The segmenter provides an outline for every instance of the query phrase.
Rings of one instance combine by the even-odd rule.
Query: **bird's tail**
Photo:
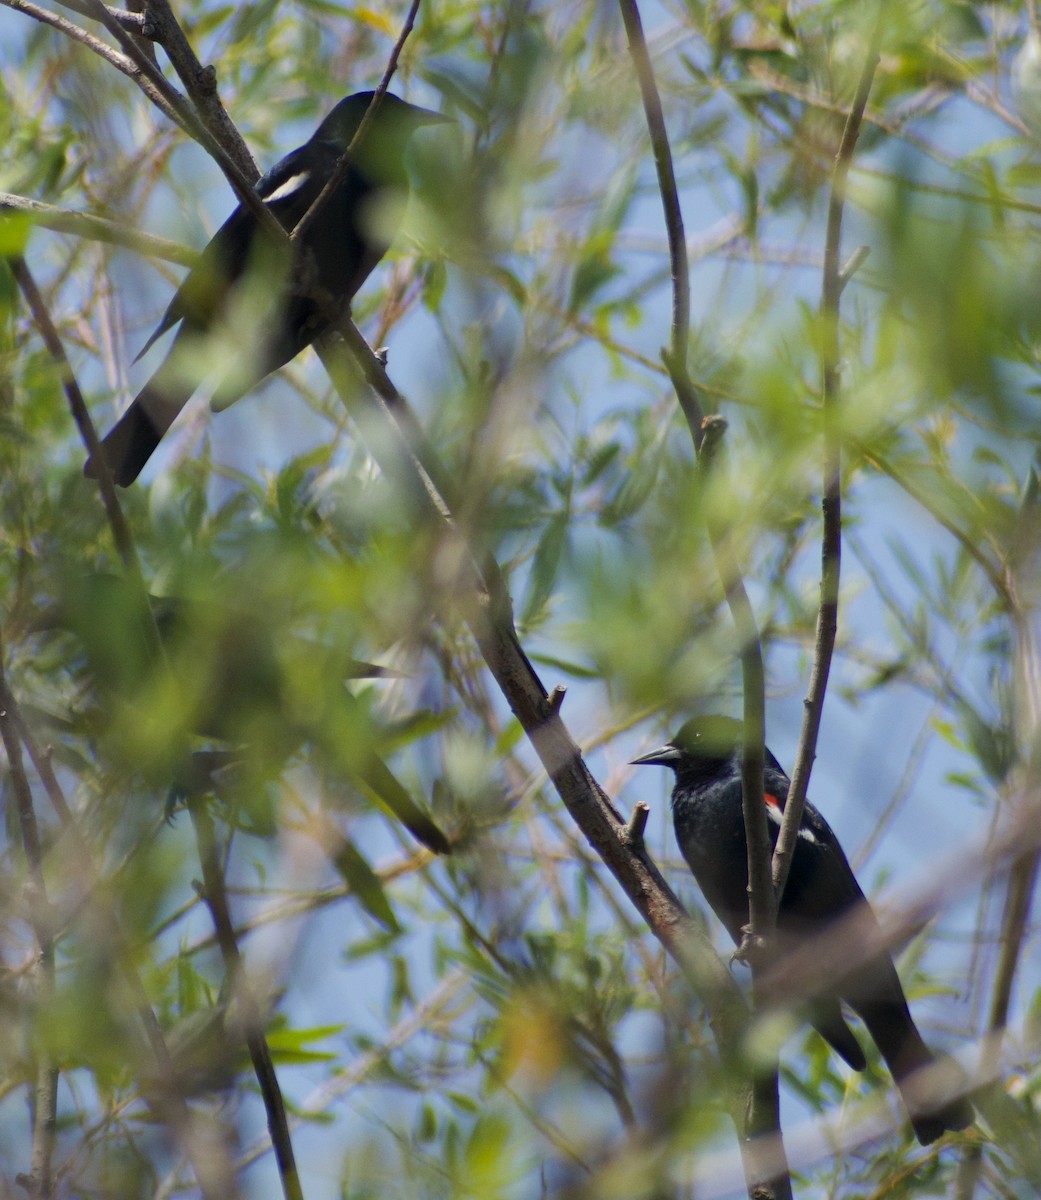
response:
[[[960,1095],[950,1099],[951,1093],[963,1083],[964,1074],[953,1060],[943,1055],[935,1056],[924,1043],[901,994],[900,1001],[879,1001],[856,1006],[889,1069],[906,1105],[918,1142],[928,1146],[948,1131],[964,1129],[974,1121],[975,1114],[971,1101]]]
[[[191,397],[195,388],[168,368],[169,358],[153,376],[117,423],[103,439],[101,445],[104,456],[115,483],[126,488],[135,481],[162,438]],[[84,467],[84,474],[97,479],[98,467],[91,455]]]

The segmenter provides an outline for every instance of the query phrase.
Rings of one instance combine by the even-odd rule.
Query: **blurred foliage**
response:
[[[198,400],[124,502],[151,600],[123,573],[54,367],[0,263],[0,614],[4,672],[80,826],[82,847],[63,834],[31,768],[57,962],[53,995],[34,986],[33,905],[9,769],[0,889],[0,1172],[8,1191],[29,1167],[26,1099],[41,1055],[61,1068],[55,1193],[131,1197],[193,1190],[182,1147],[148,1108],[159,1082],[119,963],[132,957],[169,1043],[181,1084],[242,1170],[242,1194],[277,1195],[271,1154],[248,1166],[265,1132],[236,1008],[195,883],[200,871],[185,798],[199,794],[218,823],[233,912],[291,1111],[308,1200],[337,1196],[682,1195],[740,1184],[718,1062],[701,1011],[562,812],[460,618],[453,547],[373,461],[387,432],[340,401],[311,353],[217,418]],[[453,482],[460,527],[504,566],[523,642],[551,685],[568,683],[564,715],[609,791],[625,786],[641,720],[671,727],[690,706],[735,707],[737,648],[704,532],[706,514],[723,520],[744,565],[765,641],[774,752],[790,766],[812,647],[818,591],[821,474],[820,287],[829,174],[876,10],[849,0],[802,6],[685,0],[644,11],[684,204],[694,313],[689,362],[706,408],[727,417],[726,455],[705,482],[658,356],[670,321],[670,266],[644,116],[618,13],[610,4],[456,3],[424,6],[402,56],[394,90],[457,119],[415,145],[406,231],[354,304],[354,315],[415,407]],[[1004,876],[978,847],[1031,780],[1039,533],[1036,495],[1023,501],[1041,429],[1041,58],[1032,5],[922,0],[884,7],[881,59],[848,188],[843,251],[871,251],[843,294],[841,427],[846,538],[839,648],[813,792],[870,885],[882,871],[912,888],[946,850],[961,853],[953,910],[916,942],[904,974],[928,1040],[961,1046],[984,1031],[997,969]],[[217,168],[100,57],[25,15],[1,8],[0,188],[201,246],[233,204]],[[304,140],[335,99],[377,81],[405,10],[313,0],[235,6],[187,0],[176,11],[262,168]],[[176,285],[169,265],[0,212],[0,250],[26,253],[102,431],[147,375],[131,362]],[[997,1097],[987,1106],[977,1196],[1040,1189],[1037,930],[1028,922]],[[792,1158],[808,1195],[951,1195],[958,1147],[921,1154],[898,1119],[886,1135],[842,1154]],[[890,1085],[880,1068],[854,1078],[804,1032],[783,1050],[786,1129],[819,1115],[854,1122]],[[698,906],[658,804],[647,835],[685,901]],[[446,831],[454,853],[436,860],[405,832],[400,814]]]

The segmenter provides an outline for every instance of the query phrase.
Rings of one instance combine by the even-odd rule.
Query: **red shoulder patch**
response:
[[[778,798],[774,795],[768,792],[763,794],[766,804],[782,812],[782,807]]]

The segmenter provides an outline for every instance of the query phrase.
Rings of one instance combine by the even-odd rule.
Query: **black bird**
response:
[[[674,769],[676,780],[671,803],[679,847],[712,909],[738,945],[749,919],[747,853],[742,807],[741,761],[743,729],[741,723],[726,717],[709,716],[688,721],[671,742],[632,761],[636,764],[661,764]],[[963,1129],[975,1120],[972,1105],[964,1098],[932,1105],[913,1076],[937,1062],[913,1022],[892,958],[884,950],[855,965],[829,989],[814,997],[810,1014],[813,1025],[853,1070],[865,1069],[864,1052],[842,1015],[842,1000],[862,1018],[904,1097],[918,1141],[927,1146],[948,1130]],[[837,839],[822,815],[806,802],[789,876],[779,906],[777,928],[778,950],[792,949],[842,918],[857,917],[849,936],[854,942],[878,931],[878,925]],[[771,751],[765,750],[764,784],[771,839],[775,845],[790,781]]]
[[[255,333],[221,370],[212,405],[224,409],[293,358],[329,328],[315,301],[293,290],[298,265],[260,236],[256,217],[240,204],[209,242],[137,358],[174,325],[181,324],[169,354],[101,445],[117,485],[131,485],[199,384],[205,336],[235,316],[252,311]],[[445,122],[449,119],[386,93],[346,175],[303,236],[313,280],[344,310],[386,251],[399,226],[408,181],[404,158],[409,137],[422,126]],[[291,232],[321,192],[357,130],[374,95],[364,91],[342,99],[325,118],[309,141],[285,157],[256,184],[256,191],[283,228]],[[84,466],[87,476],[97,477],[92,457]]]

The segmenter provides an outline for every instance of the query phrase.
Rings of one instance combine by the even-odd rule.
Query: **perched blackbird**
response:
[[[727,717],[709,716],[688,721],[670,743],[632,761],[637,764],[662,764],[675,770],[672,806],[676,836],[681,850],[708,902],[737,944],[749,919],[747,853],[742,807],[742,724]],[[892,959],[884,950],[855,965],[813,1000],[810,1013],[813,1026],[855,1071],[866,1068],[865,1054],[842,1015],[842,1000],[860,1016],[889,1067],[906,1103],[917,1138],[925,1146],[947,1131],[965,1128],[975,1119],[970,1102],[958,1099],[932,1106],[914,1075],[937,1061],[923,1041],[913,1021]],[[849,936],[863,938],[879,928],[835,834],[818,811],[806,802],[789,875],[778,911],[777,950],[792,949],[841,918],[857,917]],[[764,784],[771,839],[776,842],[790,782],[772,753],[765,750]]]
[[[258,235],[258,219],[240,204],[204,249],[138,357],[171,328],[181,323],[169,354],[101,445],[117,485],[131,485],[201,381],[205,335],[222,327],[233,346],[245,326],[246,340],[219,368],[213,406],[225,409],[322,335],[329,326],[315,302],[291,288],[298,274],[322,288],[344,310],[386,251],[398,229],[408,181],[404,158],[409,137],[420,127],[449,119],[386,94],[353,158],[349,171],[301,238],[307,254],[302,273],[284,251]],[[292,232],[332,176],[372,100],[373,92],[361,92],[339,101],[306,144],[290,153],[256,184],[256,191],[284,229]],[[94,459],[87,459],[85,474],[96,478]]]

